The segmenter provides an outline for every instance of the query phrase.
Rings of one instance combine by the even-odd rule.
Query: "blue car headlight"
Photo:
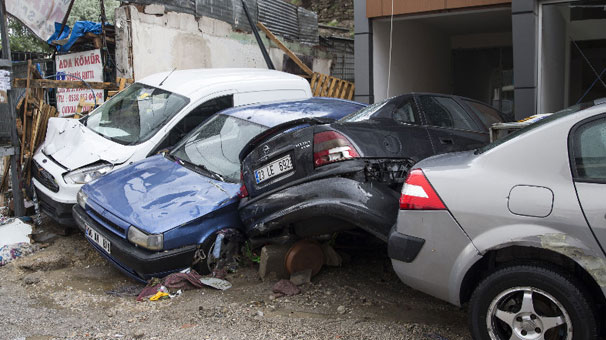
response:
[[[133,243],[144,248],[151,250],[163,250],[163,234],[147,234],[133,226],[130,226],[128,230],[128,240]]]
[[[78,205],[83,209],[86,209],[87,202],[88,198],[87,194],[86,194],[81,190],[79,190],[76,197]]]

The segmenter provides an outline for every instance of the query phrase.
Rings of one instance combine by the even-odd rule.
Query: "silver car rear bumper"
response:
[[[478,252],[457,222],[447,210],[438,210],[434,211],[400,211],[396,225],[390,236],[389,252],[395,272],[406,285],[449,302],[460,305],[459,299],[461,283],[469,266],[481,257]]]

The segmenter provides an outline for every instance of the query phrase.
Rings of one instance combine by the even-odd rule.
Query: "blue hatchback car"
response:
[[[160,277],[192,266],[200,272],[207,273],[212,269],[216,239],[230,233],[238,232],[243,228],[237,210],[241,185],[239,153],[253,137],[276,125],[304,118],[322,118],[335,120],[363,108],[363,104],[344,100],[324,98],[313,98],[301,101],[258,105],[229,109],[216,114],[198,127],[187,136],[168,153],[151,157],[109,174],[83,187],[77,195],[78,204],[73,207],[73,215],[79,227],[94,248],[120,270],[139,281],[145,281],[153,277]]]

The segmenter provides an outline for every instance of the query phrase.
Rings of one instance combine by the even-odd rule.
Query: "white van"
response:
[[[33,180],[41,210],[59,223],[65,225],[73,225],[72,207],[76,202],[76,195],[81,186],[109,172],[150,156],[175,144],[194,128],[216,112],[232,107],[265,102],[306,99],[312,96],[308,81],[300,77],[277,71],[258,69],[200,69],[196,70],[185,70],[155,74],[133,84],[80,120],[61,118],[50,118],[45,141],[35,154],[32,166]]]

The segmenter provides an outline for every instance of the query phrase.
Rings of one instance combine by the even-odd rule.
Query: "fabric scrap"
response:
[[[21,243],[13,244],[0,247],[0,267],[1,267],[9,263],[15,259],[20,257],[34,253],[35,251],[39,249],[39,246],[23,242]]]

